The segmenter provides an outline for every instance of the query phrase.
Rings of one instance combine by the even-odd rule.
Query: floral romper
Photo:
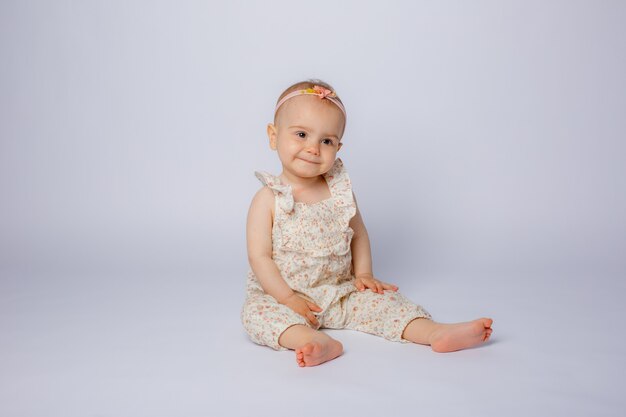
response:
[[[350,329],[374,334],[393,341],[408,342],[400,337],[409,322],[416,318],[432,318],[421,306],[416,305],[399,293],[385,290],[383,295],[368,290],[358,291],[355,286],[352,268],[351,241],[354,232],[349,225],[350,220],[357,212],[349,177],[340,158],[335,160],[334,165],[324,176],[331,193],[331,198],[312,204],[293,201],[291,186],[283,184],[277,176],[262,172],[255,172],[257,178],[275,193],[275,211],[272,232],[273,251],[272,256],[286,282],[296,293],[321,307],[321,312],[314,312],[319,322],[319,328]],[[244,328],[254,342],[278,350],[288,350],[278,344],[279,336],[292,325],[300,324],[312,327],[306,319],[264,292],[258,280],[250,268],[247,281],[247,295],[241,316]]]

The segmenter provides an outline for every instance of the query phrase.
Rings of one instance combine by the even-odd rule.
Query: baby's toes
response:
[[[296,361],[299,367],[300,366],[304,366],[304,355],[300,349],[296,349],[295,351],[296,355]]]

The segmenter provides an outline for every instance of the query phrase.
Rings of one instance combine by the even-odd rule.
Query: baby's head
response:
[[[332,167],[338,150],[342,147],[341,139],[345,129],[346,119],[345,110],[341,101],[330,85],[318,80],[311,80],[296,83],[285,90],[278,99],[274,117],[274,123],[268,124],[267,131],[272,149],[277,150],[284,168],[295,174],[308,177],[325,173]]]
[[[304,100],[293,100],[301,95],[318,97],[321,100],[307,100],[303,103],[311,103],[320,102],[331,109],[334,114],[337,111],[341,112],[342,125],[339,140],[342,136],[345,129],[346,119],[345,109],[341,100],[336,94],[332,86],[327,83],[320,80],[309,80],[296,83],[287,88],[278,98],[274,116],[274,125],[279,125],[285,113],[289,113],[287,109],[294,106],[294,102],[302,104]],[[290,97],[285,100],[286,96],[292,96]],[[325,91],[328,95],[323,94]]]

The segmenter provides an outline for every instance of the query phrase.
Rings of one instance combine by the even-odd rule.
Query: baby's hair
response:
[[[305,89],[312,88],[317,85],[325,88],[330,90],[334,92],[334,88],[329,84],[321,80],[317,79],[308,79],[310,80],[301,81],[294,84],[284,90],[277,100],[276,104],[284,97],[288,94],[294,91],[299,90]],[[281,107],[276,112],[274,116],[274,124],[276,124],[278,116],[283,108]],[[343,105],[343,103],[338,96],[334,98]],[[344,118],[344,131],[346,121]]]

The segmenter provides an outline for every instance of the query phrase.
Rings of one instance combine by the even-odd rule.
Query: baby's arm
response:
[[[274,203],[274,196],[272,191],[268,187],[264,187],[257,192],[252,201],[249,211],[247,221],[247,250],[249,263],[255,275],[259,281],[264,291],[280,302],[293,294],[293,291],[288,285],[282,277],[278,268],[272,258],[272,207]]]
[[[272,232],[274,197],[273,193],[268,187],[262,187],[253,198],[249,211],[247,221],[247,244],[248,260],[253,271],[265,293],[269,294],[280,303],[286,305],[310,321],[313,325],[319,324],[312,311],[322,311],[319,306],[299,296],[291,289],[283,278],[277,266],[272,257]]]
[[[355,284],[358,289],[362,291],[368,288],[375,292],[382,294],[384,289],[395,291],[399,290],[397,286],[380,281],[374,278],[372,270],[372,261],[369,237],[357,204],[355,216],[350,221],[349,225],[354,231],[351,246],[353,271],[355,276]],[[356,198],[353,193],[354,200],[356,206]]]

